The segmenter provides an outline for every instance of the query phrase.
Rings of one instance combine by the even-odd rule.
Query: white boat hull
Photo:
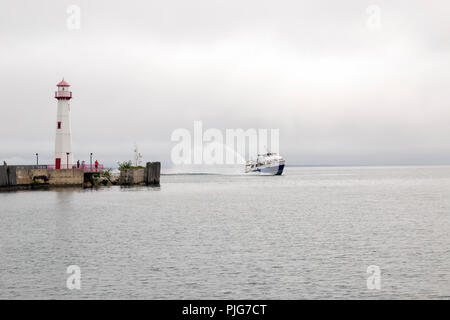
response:
[[[281,175],[283,172],[284,168],[284,164],[276,164],[278,165],[263,166],[253,169],[249,169],[245,171],[248,173],[257,173],[265,175]]]

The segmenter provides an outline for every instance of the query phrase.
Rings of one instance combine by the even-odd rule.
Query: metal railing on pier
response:
[[[104,167],[103,164],[99,164],[98,166],[87,164],[81,164],[81,162],[79,166],[77,165],[67,166],[63,164],[62,163],[60,169],[81,169],[86,172],[102,172],[104,171]],[[51,170],[56,170],[56,166],[54,165],[45,165],[46,169]]]
[[[74,164],[73,168],[78,168],[83,170],[86,172],[100,172],[104,171],[104,167],[103,164],[99,164],[98,166],[92,165],[80,164],[79,166],[75,165]]]

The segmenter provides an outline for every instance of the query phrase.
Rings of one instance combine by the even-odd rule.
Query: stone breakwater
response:
[[[150,162],[145,168],[133,169],[122,169],[119,176],[112,176],[109,171],[97,172],[88,172],[78,168],[68,169],[49,169],[44,166],[12,166],[6,165],[0,166],[0,190],[30,189],[55,186],[60,187],[68,186],[73,187],[86,187],[116,185],[159,185],[160,181],[160,162]]]

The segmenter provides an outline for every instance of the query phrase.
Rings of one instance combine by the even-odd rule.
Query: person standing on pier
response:
[[[98,166],[99,164],[97,160],[95,162],[95,171],[98,171]]]

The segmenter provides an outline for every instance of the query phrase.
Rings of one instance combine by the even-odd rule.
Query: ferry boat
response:
[[[285,164],[285,160],[277,154],[272,152],[269,152],[264,154],[259,154],[256,161],[254,160],[250,160],[246,162],[245,173],[257,173],[269,175],[282,175]]]

